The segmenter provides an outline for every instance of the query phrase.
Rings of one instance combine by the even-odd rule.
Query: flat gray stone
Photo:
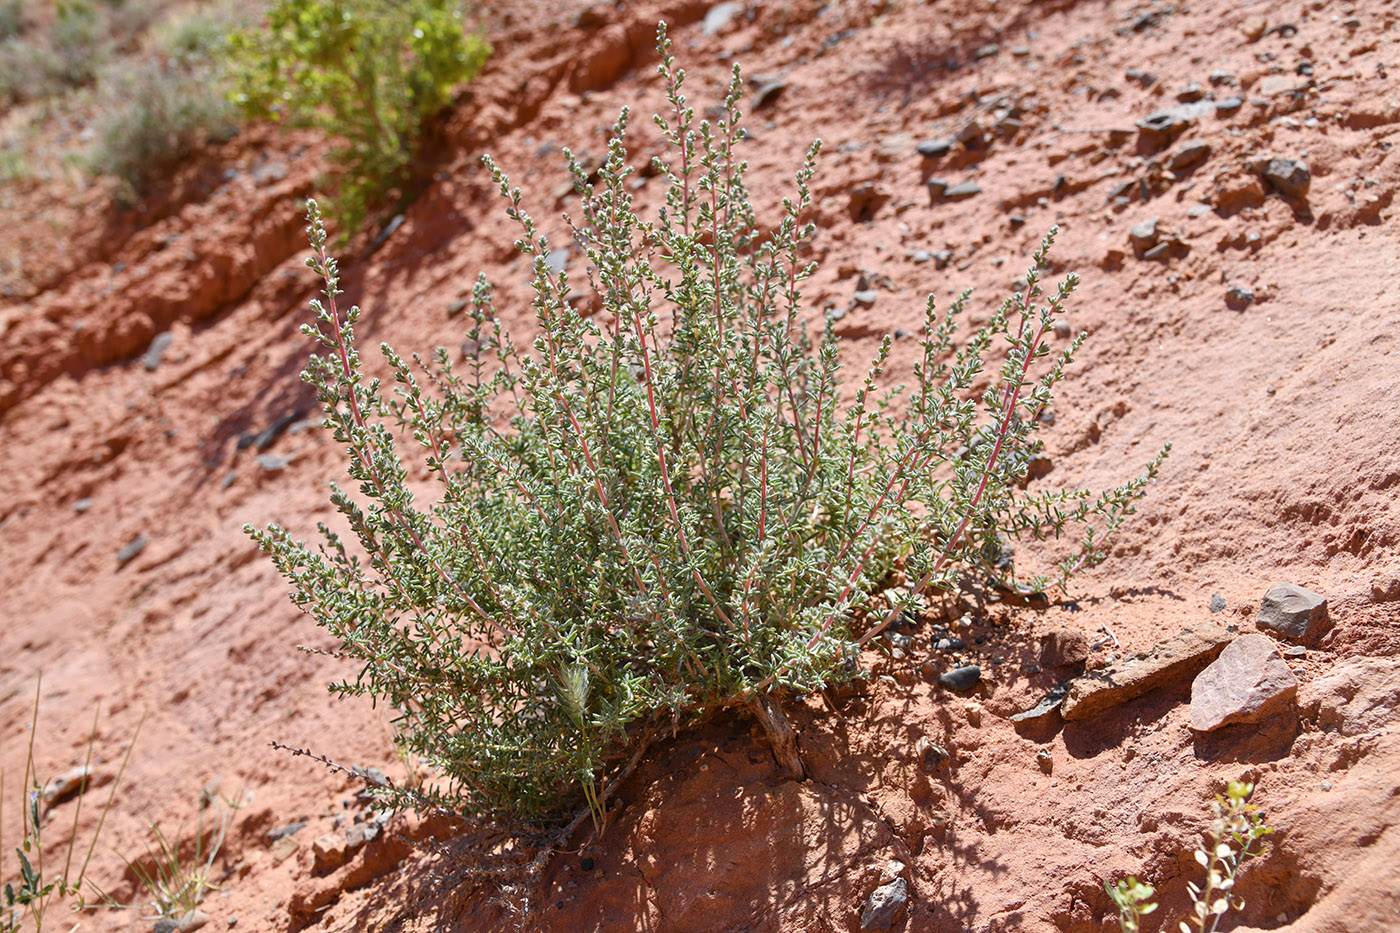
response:
[[[958,200],[968,198],[976,195],[981,192],[980,186],[974,182],[969,181],[953,185],[947,188],[943,193],[943,197],[948,200]]]
[[[897,877],[890,882],[877,888],[870,896],[861,912],[860,927],[862,931],[876,931],[889,929],[898,915],[904,908],[908,899],[908,885],[904,878]]]
[[[1293,707],[1296,699],[1298,683],[1290,668],[1277,651],[1273,640],[1263,635],[1245,635],[1225,647],[1218,658],[1203,670],[1193,681],[1191,703],[1191,729],[1205,733],[1232,724],[1263,722]]]
[[[1327,603],[1325,597],[1292,583],[1281,583],[1269,590],[1263,598],[1256,623],[1260,628],[1268,630],[1293,640],[1309,640],[1317,636],[1325,629],[1328,620]]]
[[[1059,708],[1068,692],[1068,683],[1056,685],[1034,708],[1010,716],[1012,724],[1038,724],[1052,717]]]

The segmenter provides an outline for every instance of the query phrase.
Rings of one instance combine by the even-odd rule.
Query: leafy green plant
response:
[[[213,881],[214,863],[221,850],[236,811],[242,808],[242,802],[236,798],[216,798],[200,808],[189,857],[182,855],[179,831],[173,839],[166,836],[157,821],[151,821],[148,829],[156,847],[146,844],[146,858],[132,861],[123,857],[128,869],[151,898],[149,903],[157,917],[179,918],[196,909],[207,891],[218,887]],[[94,885],[101,901],[108,906],[129,909],[143,905],[123,905]],[[213,826],[206,826],[206,814],[211,808],[217,811]]]
[[[717,121],[696,121],[663,28],[658,37],[670,107],[657,122],[671,148],[653,167],[666,186],[665,205],[652,220],[637,216],[624,143],[630,115],[622,112],[597,179],[565,150],[582,202],[571,227],[601,309],[591,314],[503,172],[488,160],[532,268],[538,338],[523,352],[499,323],[488,282],[477,283],[461,367],[445,352],[411,362],[381,345],[394,391],[367,375],[354,340],[360,309],[339,310],[340,277],[317,206],[310,204],[311,267],[325,282],[307,333],[327,350],[305,369],[362,498],[334,484],[330,496],[357,545],[323,524],[320,548],[297,542],[283,528],[248,529],[293,586],[293,599],[333,636],[359,673],[331,690],[391,704],[402,747],[437,769],[441,784],[394,800],[400,806],[435,802],[477,818],[551,817],[580,794],[602,824],[609,791],[658,732],[726,707],[747,707],[758,718],[790,773],[803,767],[778,698],[850,676],[855,653],[930,590],[950,587],[969,569],[1038,591],[1099,560],[1167,453],[1164,448],[1137,478],[1101,495],[1083,489],[1019,492],[1047,403],[1083,337],[1052,356],[1045,342],[1078,280],[1072,274],[1048,297],[1039,283],[1053,231],[1037,250],[1026,290],[1008,299],[960,344],[954,342],[968,294],[941,316],[928,301],[912,391],[879,387],[893,345],[887,337],[853,391],[844,386],[840,344],[830,322],[814,337],[800,287],[816,267],[804,257],[817,230],[805,220],[819,145],[812,146],[774,223],[761,223],[746,190],[736,68]],[[1051,574],[1017,583],[1002,570],[1006,540],[1055,538],[1074,527],[1082,540]],[[439,498],[420,506],[394,431],[412,438]],[[983,376],[983,357],[996,344],[1006,355],[995,375]],[[906,590],[886,586],[896,564],[916,583]]]
[[[51,871],[52,861],[46,866],[43,826],[44,785],[40,783],[34,759],[34,743],[38,730],[40,683],[36,683],[23,783],[25,789],[21,818],[22,834],[19,846],[14,850],[18,863],[18,877],[4,884],[3,905],[0,909],[0,933],[18,933],[27,918],[35,933],[41,931],[49,909],[57,902],[71,901],[71,910],[78,911],[86,907],[82,892],[86,872],[135,743],[135,734],[128,747],[81,863],[74,865],[74,855],[81,851],[77,831],[85,787],[80,787],[71,830],[63,851],[62,872]],[[85,785],[90,771],[97,724],[94,714],[82,781]],[[0,768],[0,827],[3,827],[5,791],[4,771]],[[0,839],[0,880],[5,880],[4,843]]]
[[[1264,823],[1264,817],[1259,807],[1249,802],[1255,785],[1244,781],[1230,781],[1224,795],[1217,795],[1212,804],[1213,817],[1203,845],[1194,852],[1195,859],[1206,871],[1205,887],[1188,882],[1188,889],[1194,902],[1191,918],[1180,923],[1181,933],[1190,933],[1193,927],[1199,933],[1214,933],[1224,913],[1245,906],[1234,887],[1240,865],[1262,852],[1262,839],[1275,831]]]
[[[1212,821],[1204,837],[1204,843],[1194,851],[1194,859],[1207,871],[1204,888],[1191,881],[1186,884],[1193,903],[1191,916],[1178,924],[1182,933],[1215,933],[1222,917],[1231,909],[1240,909],[1245,905],[1233,888],[1241,864],[1262,852],[1262,839],[1275,831],[1264,823],[1264,816],[1257,806],[1249,802],[1255,785],[1244,781],[1229,781],[1224,795],[1217,795],[1212,804]],[[1158,905],[1151,900],[1155,893],[1154,888],[1130,876],[1127,880],[1105,885],[1107,892],[1120,911],[1120,926],[1124,933],[1138,933],[1141,917],[1156,911]]]
[[[426,121],[448,103],[455,87],[475,76],[491,51],[484,39],[466,30],[459,0],[275,0],[262,26],[233,34],[234,100],[247,115],[314,127],[339,140],[334,156],[341,169],[335,204],[344,230],[352,233],[395,187],[405,197],[409,166]]]
[[[1139,881],[1132,876],[1125,880],[1120,880],[1116,884],[1106,883],[1105,889],[1119,911],[1120,919],[1120,927],[1123,933],[1140,933],[1141,918],[1154,912],[1159,905],[1151,901],[1155,894],[1155,889],[1150,885]]]

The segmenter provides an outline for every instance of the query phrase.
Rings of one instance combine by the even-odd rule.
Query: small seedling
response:
[[[1222,916],[1231,909],[1241,909],[1245,903],[1233,890],[1240,865],[1261,853],[1254,845],[1275,830],[1265,825],[1261,808],[1248,802],[1255,785],[1242,781],[1230,781],[1224,796],[1218,795],[1212,804],[1213,818],[1202,845],[1194,853],[1195,860],[1206,870],[1206,882],[1204,888],[1190,881],[1187,886],[1193,900],[1192,915],[1179,923],[1180,933],[1215,933]],[[1105,885],[1108,894],[1118,908],[1120,927],[1124,933],[1138,933],[1141,918],[1156,910],[1158,905],[1151,900],[1156,893],[1153,887],[1130,876],[1127,880]]]

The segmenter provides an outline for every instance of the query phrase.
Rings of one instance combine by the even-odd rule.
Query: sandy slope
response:
[[[649,45],[657,18],[669,18],[697,100],[716,90],[732,59],[787,86],[751,123],[752,184],[758,203],[774,205],[811,137],[826,142],[817,189],[822,270],[807,292],[813,308],[846,307],[862,272],[878,282],[874,307],[852,309],[838,325],[853,360],[868,357],[883,333],[917,326],[925,295],[976,286],[984,310],[1002,298],[1047,227],[1061,225],[1056,267],[1083,275],[1070,320],[1091,334],[1055,407],[1047,483],[1110,485],[1132,475],[1164,440],[1175,450],[1114,556],[1076,588],[1077,611],[981,605],[964,637],[993,678],[972,700],[950,694],[918,668],[951,664],[918,629],[913,664],[866,657],[877,678],[830,714],[815,704],[797,711],[812,780],[781,783],[760,738],[740,719],[722,719],[667,743],[629,780],[606,838],[553,860],[532,888],[509,891],[389,841],[327,878],[312,875],[310,845],[346,808],[351,782],[267,747],[273,739],[396,772],[385,712],[328,698],[338,662],[294,650],[326,643],[240,529],[275,520],[304,534],[330,512],[323,484],[340,473],[334,444],[303,424],[312,402],[296,375],[310,347],[296,332],[310,291],[297,200],[312,191],[316,146],[254,131],[180,174],[166,200],[133,217],[70,204],[64,249],[80,257],[33,295],[0,306],[0,752],[11,790],[22,761],[34,673],[45,672],[38,759],[46,774],[80,761],[93,708],[99,707],[98,773],[110,777],[139,719],[146,721],[103,842],[138,853],[145,819],[192,825],[200,790],[213,775],[253,794],[225,850],[231,877],[205,903],[218,928],[279,930],[314,922],[333,929],[857,930],[859,909],[891,860],[902,862],[912,897],[897,930],[1115,930],[1102,881],[1134,872],[1157,883],[1174,930],[1210,796],[1228,779],[1251,775],[1278,835],[1240,884],[1251,929],[1398,930],[1400,546],[1400,356],[1400,247],[1392,202],[1400,178],[1397,4],[1202,3],[1173,7],[1123,3],[753,3],[713,36],[703,34],[704,5],[648,2],[590,8],[517,3],[491,23],[497,55],[443,125],[433,184],[382,248],[344,256],[352,297],[368,309],[362,338],[412,351],[461,341],[448,309],[482,270],[498,284],[503,319],[524,335],[530,326],[524,267],[478,156],[491,150],[556,233],[562,145],[597,155],[620,104],[648,113],[662,103]],[[1262,593],[1284,579],[1327,595],[1334,628],[1292,667],[1300,681],[1300,716],[1201,738],[1188,730],[1185,680],[1089,721],[1019,734],[1008,720],[1056,682],[1050,671],[1031,673],[1043,633],[1110,627],[1128,654],[1192,624],[1250,630]],[[1208,113],[1161,151],[1133,126],[1193,82],[1238,110]],[[34,263],[56,244],[25,232],[55,210],[53,193],[33,190],[9,198],[0,245]],[[1305,197],[1284,198],[1247,169],[1266,154],[1306,160],[1313,179]],[[914,144],[957,134],[975,118],[989,130],[983,144],[924,161]],[[1137,259],[1128,230],[1151,217],[1174,244],[1160,259]],[[275,865],[263,833],[305,818],[295,855]],[[930,204],[927,177],[980,185],[970,199]],[[105,843],[94,872],[125,896],[138,897]],[[1203,161],[1172,174],[1165,160],[1195,140],[1211,146]],[[950,751],[949,761],[928,774],[914,751],[923,736]],[[162,331],[174,338],[153,371],[140,356]],[[145,924],[111,913],[83,919],[88,930]],[[651,155],[657,133],[637,119],[634,152]],[[913,341],[896,341],[894,379],[908,374]],[[124,565],[114,555],[141,534],[147,546]],[[914,260],[918,250],[952,252],[948,266]],[[1231,285],[1255,294],[1242,310],[1226,303]],[[240,442],[281,423],[265,448]],[[257,454],[290,461],[269,471]]]

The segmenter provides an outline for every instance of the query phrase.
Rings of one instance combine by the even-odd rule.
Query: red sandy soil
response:
[[[1247,775],[1276,833],[1238,883],[1246,903],[1221,929],[1400,930],[1400,630],[1400,353],[1400,245],[1392,203],[1400,178],[1400,4],[1206,0],[1173,6],[1121,2],[752,3],[717,35],[703,35],[704,4],[653,2],[584,8],[528,0],[489,18],[495,57],[441,125],[428,189],[377,252],[359,239],[343,257],[350,297],[367,309],[361,339],[417,351],[462,340],[448,309],[483,271],[498,285],[501,316],[521,336],[532,327],[523,262],[479,156],[490,150],[557,235],[563,164],[544,144],[597,155],[620,105],[648,115],[663,103],[651,48],[656,20],[668,18],[698,106],[714,98],[734,59],[751,75],[782,76],[785,92],[749,122],[754,199],[772,210],[811,138],[826,141],[817,184],[820,274],[806,290],[816,316],[828,300],[845,308],[863,271],[876,281],[877,302],[840,320],[843,347],[858,366],[885,332],[918,326],[925,298],[975,286],[982,316],[1004,297],[1048,226],[1061,225],[1055,268],[1084,276],[1068,319],[1091,335],[1056,401],[1045,483],[1111,486],[1135,474],[1163,441],[1175,449],[1110,559],[1075,585],[1076,610],[973,602],[962,636],[989,676],[971,698],[943,690],[933,678],[954,663],[917,627],[912,660],[865,655],[874,677],[828,712],[816,703],[793,710],[811,779],[785,782],[752,724],[724,717],[658,746],[622,789],[604,839],[581,830],[533,881],[512,887],[389,838],[328,876],[313,875],[310,840],[331,829],[356,785],[268,745],[273,739],[400,775],[385,710],[329,698],[324,685],[348,671],[294,646],[330,646],[240,529],[274,520],[305,536],[331,512],[324,483],[341,475],[341,453],[320,430],[285,430],[263,451],[239,439],[314,413],[298,372],[312,347],[296,332],[312,290],[299,206],[320,168],[317,144],[257,129],[183,167],[160,198],[130,213],[108,208],[102,189],[12,186],[4,192],[0,337],[0,757],[15,801],[36,672],[45,675],[36,757],[45,776],[80,763],[95,709],[97,780],[109,782],[139,721],[145,720],[90,873],[121,899],[142,899],[117,854],[140,854],[147,819],[190,829],[206,781],[249,795],[216,867],[225,880],[203,903],[213,929],[455,930],[856,931],[865,899],[891,867],[910,882],[909,906],[893,928],[910,931],[1116,930],[1103,882],[1135,873],[1157,885],[1163,904],[1144,929],[1176,929],[1213,793]],[[1252,631],[1262,593],[1287,580],[1326,595],[1333,628],[1291,665],[1300,683],[1297,716],[1198,736],[1188,729],[1189,678],[1087,721],[1018,732],[1009,720],[1055,684],[1052,671],[1033,673],[1041,635],[1065,627],[1101,641],[1089,663],[1099,667],[1193,624]],[[1160,153],[1132,128],[1193,81],[1241,108],[1207,115]],[[924,162],[912,147],[1016,106],[1023,113],[980,148]],[[1283,198],[1247,169],[1267,153],[1306,160],[1313,182],[1303,198]],[[1152,217],[1176,242],[1162,259],[1136,259],[1127,231]],[[295,854],[275,865],[263,834],[305,817]],[[929,204],[928,175],[981,185],[969,200]],[[1159,163],[1192,140],[1211,144],[1207,159],[1173,174]],[[150,928],[135,912],[84,915],[83,929]],[[633,152],[657,152],[656,129],[636,118]],[[915,752],[924,737],[950,752],[930,773]],[[162,331],[174,338],[154,371],[140,357]],[[892,378],[908,378],[913,340],[898,340]],[[116,552],[142,533],[149,545],[123,566]],[[57,807],[50,845],[72,818],[72,800]],[[951,264],[914,263],[911,252],[947,250]],[[1231,285],[1255,293],[1243,310],[1226,305]],[[5,808],[6,848],[17,839],[17,807]],[[91,792],[80,824],[86,839],[99,809]],[[868,181],[878,197],[852,205],[852,191]],[[258,453],[289,459],[282,471],[261,468]],[[1130,202],[1114,207],[1108,192],[1125,181]]]

